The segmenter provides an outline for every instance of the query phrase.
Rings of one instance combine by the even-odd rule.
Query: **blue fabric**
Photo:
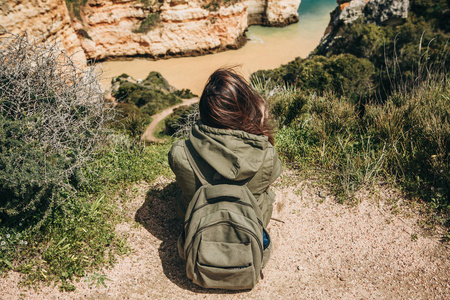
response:
[[[270,242],[270,241],[266,232],[266,230],[263,230],[263,247],[265,250],[268,246]]]

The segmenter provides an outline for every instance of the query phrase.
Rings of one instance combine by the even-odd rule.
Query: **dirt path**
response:
[[[199,101],[199,100],[198,96],[194,98],[188,99],[184,99],[182,100],[183,102],[166,109],[161,112],[157,114],[152,116],[153,120],[152,121],[147,127],[141,138],[142,141],[156,143],[163,142],[163,140],[159,139],[154,136],[154,133],[159,122],[163,120],[163,119],[171,114],[175,108],[185,105],[191,105]]]
[[[274,187],[277,199],[274,205],[274,217],[284,222],[272,220],[268,228],[274,242],[274,250],[270,261],[264,270],[265,278],[251,291],[231,292],[202,289],[192,284],[185,276],[184,263],[177,255],[176,240],[181,226],[174,216],[174,194],[176,190],[173,179],[161,178],[151,185],[144,183],[131,188],[128,192],[138,189],[133,201],[125,202],[123,209],[127,214],[128,221],[116,227],[117,233],[126,237],[133,252],[127,256],[121,257],[115,267],[98,272],[107,276],[106,287],[94,285],[90,287],[83,279],[76,283],[77,291],[69,293],[60,293],[56,287],[43,287],[38,292],[17,287],[18,275],[12,272],[8,278],[0,278],[0,299],[240,299],[447,299],[450,295],[450,259],[448,246],[439,242],[437,236],[426,236],[417,225],[418,215],[402,204],[402,198],[397,192],[381,188],[361,192],[357,197],[362,201],[356,207],[350,207],[337,203],[322,190],[318,188],[318,181],[301,179],[292,171],[285,171]]]

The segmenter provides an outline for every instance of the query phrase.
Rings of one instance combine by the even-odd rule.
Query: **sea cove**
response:
[[[242,48],[203,56],[166,59],[162,60],[138,59],[123,61],[109,61],[97,64],[102,73],[102,85],[107,89],[112,78],[125,73],[137,79],[145,78],[150,71],[158,71],[174,86],[179,89],[188,88],[195,93],[200,94],[207,78],[214,70],[222,66],[240,66],[241,72],[247,76],[260,69],[268,69],[277,67],[290,61],[299,56],[306,57],[318,44],[329,22],[329,14],[336,5],[335,0],[303,0],[299,8],[299,22],[283,28],[256,26],[251,26],[247,32],[248,43]]]

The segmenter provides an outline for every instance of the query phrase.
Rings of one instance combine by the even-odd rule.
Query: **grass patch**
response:
[[[167,154],[171,144],[144,146],[122,135],[113,135],[107,149],[98,153],[84,170],[86,179],[78,188],[78,195],[66,195],[64,204],[55,208],[37,232],[27,230],[25,221],[14,226],[0,226],[0,270],[2,274],[10,270],[14,270],[25,275],[25,284],[35,284],[40,281],[59,283],[62,290],[71,290],[73,281],[105,266],[113,265],[119,255],[125,254],[129,250],[126,243],[126,237],[120,237],[115,234],[114,229],[116,225],[124,220],[120,212],[120,203],[127,200],[122,197],[121,202],[116,202],[117,193],[134,183],[143,181],[150,182],[160,175],[169,176],[170,172],[167,161]]]
[[[165,126],[166,119],[169,117],[166,117],[166,118],[160,121],[157,125],[155,129],[154,136],[159,139],[166,140],[173,140],[172,135],[168,134],[167,135],[165,131],[166,125]]]

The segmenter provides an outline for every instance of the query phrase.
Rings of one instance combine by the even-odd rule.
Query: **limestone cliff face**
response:
[[[245,31],[249,25],[260,24],[271,26],[283,26],[298,20],[297,10],[301,0],[234,0],[225,2],[218,0],[189,1],[185,0],[87,0],[84,5],[68,10],[65,0],[23,0],[19,1],[3,0],[0,4],[0,25],[8,31],[15,33],[25,31],[42,41],[57,41],[71,54],[75,53],[77,60],[85,63],[86,59],[101,60],[114,57],[140,56],[148,56],[156,58],[174,56],[203,54],[241,46],[245,43]]]
[[[62,48],[66,49],[69,55],[73,55],[75,60],[82,64],[86,64],[86,59],[80,42],[74,29],[67,9],[64,0],[32,0],[10,1],[5,0],[0,2],[0,29],[3,28],[12,33],[16,34],[26,32],[30,37],[34,37],[38,42],[45,42],[58,43]]]
[[[83,29],[87,33],[86,37],[81,39],[81,43],[89,59],[101,60],[111,57],[136,56],[136,55],[160,57],[203,54],[241,46],[245,41],[244,33],[249,25],[258,24],[277,26],[289,24],[298,20],[297,10],[301,0],[243,1],[236,1],[232,4],[213,7],[211,1],[165,0],[144,5],[140,1],[130,0],[89,0],[81,10],[82,20],[74,20],[76,29]],[[149,30],[142,32],[140,24],[153,20]]]
[[[216,49],[239,46],[243,42],[242,35],[247,27],[247,7],[241,3],[227,7],[222,7],[216,11],[210,11],[201,7],[200,3],[195,1],[166,1],[159,7],[151,7],[145,6],[135,1],[104,1],[90,0],[82,11],[83,20],[75,25],[87,32],[88,37],[80,39],[87,58],[100,60],[110,57],[116,57],[142,55],[160,57],[179,55],[190,55],[206,53]],[[153,17],[155,21],[148,32],[139,32],[142,22]]]
[[[301,1],[300,0],[294,1],[271,0],[267,0],[267,8],[266,12],[267,24],[273,26],[283,26],[287,24],[293,23],[298,21],[298,16],[297,11]]]
[[[339,38],[344,25],[350,24],[362,17],[364,22],[369,23],[374,23],[378,25],[387,25],[394,26],[402,23],[408,16],[410,5],[409,0],[337,0],[338,7],[331,13],[331,17],[329,25],[326,30],[320,44],[317,49],[319,54],[324,54],[333,45],[335,40]]]

